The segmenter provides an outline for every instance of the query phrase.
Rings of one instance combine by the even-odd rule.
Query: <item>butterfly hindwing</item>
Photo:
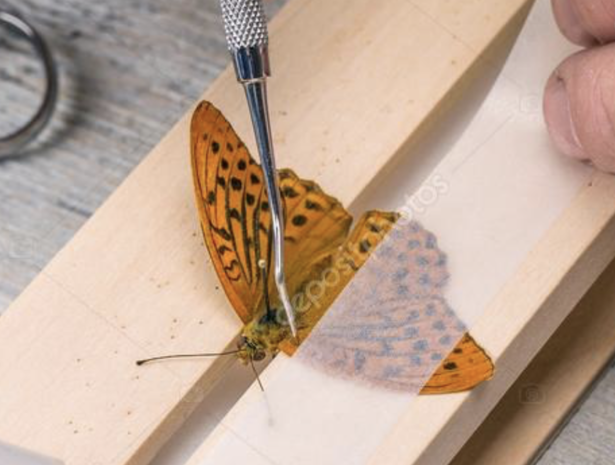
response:
[[[344,242],[348,234],[352,221],[352,217],[336,199],[325,194],[316,183],[299,179],[291,170],[280,170],[280,187],[284,205],[285,227],[285,258],[288,289],[291,295],[295,295],[301,286],[313,276],[319,262],[327,261],[327,257],[331,257]]]

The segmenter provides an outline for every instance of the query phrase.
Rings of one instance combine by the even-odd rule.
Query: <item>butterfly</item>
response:
[[[439,354],[443,360],[422,387],[421,393],[446,393],[467,390],[492,377],[495,368],[488,355],[465,330],[442,296],[442,289],[448,278],[445,255],[439,250],[434,236],[414,220],[408,226],[409,236],[394,228],[400,216],[391,212],[371,211],[365,213],[351,230],[353,218],[338,200],[328,195],[314,182],[299,178],[290,168],[278,171],[284,215],[285,264],[288,289],[297,314],[298,338],[292,337],[271,276],[272,238],[271,217],[262,170],[222,113],[209,102],[201,102],[194,111],[191,126],[191,158],[195,195],[204,240],[223,288],[235,311],[244,324],[237,354],[246,364],[282,352],[292,355],[347,286],[352,286],[353,279],[372,254],[397,256],[395,278],[389,283],[380,283],[373,305],[386,305],[386,317],[366,311],[353,316],[350,324],[345,320],[327,325],[326,331],[314,331],[319,343],[310,345],[313,357],[321,366],[348,376],[359,375],[373,383],[402,390],[410,387],[420,373],[419,358],[426,356],[426,349],[447,337],[438,332],[438,326],[456,327],[460,340],[450,354]],[[326,274],[337,272],[336,280],[326,280]],[[360,298],[366,289],[355,291],[355,298]],[[386,241],[397,234],[399,241]],[[383,266],[390,266],[390,261],[382,260]]]

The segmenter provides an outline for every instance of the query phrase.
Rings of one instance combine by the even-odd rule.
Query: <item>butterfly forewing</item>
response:
[[[272,245],[271,220],[268,200],[261,167],[257,164],[224,116],[211,103],[203,102],[196,109],[192,119],[191,136],[192,163],[196,198],[206,245],[226,293],[240,318],[247,324],[263,307],[263,295],[262,272],[257,264],[263,258],[269,271],[271,267]],[[327,195],[313,182],[300,179],[290,170],[281,170],[279,174],[281,195],[285,217],[285,264],[290,292],[294,293],[302,270],[310,269],[314,261],[334,253],[347,236],[352,218],[337,200]],[[270,293],[275,296],[272,273],[268,273]]]
[[[351,264],[353,270],[338,287],[328,289],[327,295],[321,299],[327,309],[342,291],[340,299],[325,315],[325,324],[318,326],[304,347],[304,356],[318,367],[345,377],[392,389],[430,393],[453,392],[468,389],[493,376],[493,364],[482,349],[466,333],[466,328],[446,302],[442,290],[448,279],[445,255],[439,250],[435,237],[414,221],[405,227],[393,227],[396,217],[386,213],[370,212],[363,217],[336,258]],[[307,317],[318,320],[324,312],[317,309]],[[294,351],[285,345],[285,350]],[[369,257],[371,262],[364,266]]]
[[[478,345],[470,335],[466,333],[461,340],[443,362],[439,366],[422,389],[420,393],[429,394],[434,394],[464,391],[472,388],[483,381],[491,379],[494,373],[494,365],[491,359],[482,348]]]
[[[257,243],[263,237],[255,232],[254,223],[263,224],[265,230],[269,227],[267,214],[258,211],[256,199],[250,206],[245,200],[249,195],[260,200],[263,189],[262,178],[258,170],[253,169],[254,163],[246,149],[221,113],[207,102],[202,102],[194,112],[191,128],[191,154],[195,192],[204,238],[217,273],[233,307],[244,322],[248,322],[262,294],[259,290],[259,276],[255,266]]]

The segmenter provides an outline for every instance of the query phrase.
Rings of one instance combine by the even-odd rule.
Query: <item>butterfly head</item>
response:
[[[257,341],[253,341],[244,336],[243,335],[238,344],[238,350],[239,348],[238,357],[245,365],[253,361],[261,361],[265,359],[267,355],[267,351],[265,347]]]
[[[239,345],[239,356],[242,361],[246,362],[263,360],[267,354],[275,355],[279,352],[281,343],[286,340],[292,337],[289,326],[277,316],[278,312],[266,311],[260,317],[253,320],[244,327]]]

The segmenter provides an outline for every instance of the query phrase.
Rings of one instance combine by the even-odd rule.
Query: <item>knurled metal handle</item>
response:
[[[264,79],[270,75],[270,70],[268,50],[268,39],[267,24],[263,7],[262,0],[220,0],[228,46],[232,56],[237,78],[240,82],[245,83]]]
[[[273,241],[274,277],[279,296],[285,311],[292,334],[297,337],[294,310],[286,286],[284,267],[284,220],[272,141],[266,90],[266,78],[270,75],[268,51],[268,38],[267,25],[262,0],[220,0],[228,46],[231,53],[238,81],[244,86],[249,107],[266,184],[272,221]]]
[[[225,31],[229,49],[231,52],[235,52],[242,48],[248,48],[268,45],[268,38],[267,23],[264,11],[262,0],[221,0],[222,13],[224,22]]]

